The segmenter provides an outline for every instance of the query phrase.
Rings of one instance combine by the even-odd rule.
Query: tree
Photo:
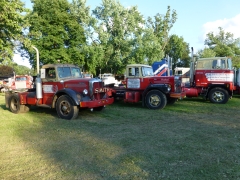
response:
[[[164,51],[166,46],[167,46],[169,39],[169,33],[170,31],[177,19],[177,14],[175,10],[172,11],[172,13],[171,13],[171,9],[169,5],[167,8],[167,11],[165,15],[161,14],[158,13],[156,16],[155,15],[153,20],[150,16],[147,21],[147,25],[148,27],[153,29],[154,30],[154,34],[157,38],[161,45],[163,51]]]
[[[15,62],[13,65],[14,73],[15,71],[16,75],[24,75],[29,74],[33,75],[34,74],[33,69],[31,69],[25,66],[16,64]]]
[[[4,60],[8,61],[12,61],[12,59],[14,52],[14,48],[15,42],[21,39],[22,31],[22,27],[24,23],[23,17],[22,13],[26,11],[25,7],[24,9],[24,4],[19,0],[2,0],[4,1],[0,1],[0,63]]]
[[[12,67],[5,65],[0,65],[0,77],[4,77],[4,78],[8,77],[12,77],[14,75],[13,72],[14,71]]]
[[[59,61],[62,63],[68,63],[80,65],[84,64],[84,57],[82,51],[82,47],[85,43],[86,40],[83,29],[79,23],[78,19],[72,11],[71,6],[67,0],[54,0],[50,1],[46,0],[33,0],[33,8],[32,12],[27,15],[26,18],[28,20],[29,26],[25,31],[29,31],[26,36],[27,36],[33,45],[37,47],[40,53],[40,64],[53,63],[58,63]],[[23,47],[26,51],[30,59],[30,64],[34,67],[36,66],[35,57],[35,53],[31,46],[24,45]]]
[[[93,74],[96,74],[96,68],[100,66],[99,65],[102,58],[103,60],[104,55],[104,51],[101,46],[98,45],[95,40],[96,34],[94,30],[96,27],[97,20],[93,17],[90,14],[90,7],[86,5],[86,0],[73,0],[71,4],[71,12],[76,18],[79,24],[83,27],[85,36],[86,36],[86,42],[87,43],[82,46],[82,51],[84,58],[84,62],[81,66],[83,69],[83,71],[87,71]]]
[[[96,18],[97,22],[93,26],[95,36],[92,36],[92,44],[98,53],[99,53],[97,66],[104,71],[108,71],[112,70],[116,73],[122,73],[127,64],[134,63],[152,64],[156,60],[163,58],[164,54],[164,49],[167,43],[168,37],[168,33],[176,19],[176,14],[174,10],[171,16],[170,11],[170,6],[166,14],[163,18],[158,13],[155,17],[155,21],[149,18],[147,23],[139,12],[136,6],[127,8],[123,7],[118,1],[112,0],[103,0],[102,5],[95,8],[93,14]]]
[[[172,58],[173,68],[173,69],[176,67],[189,67],[190,61],[189,52],[190,54],[189,48],[189,44],[184,41],[183,37],[179,37],[176,35],[171,35],[165,49],[165,55],[170,55],[168,56]]]
[[[207,48],[206,47],[202,50],[198,51],[199,57],[201,58],[216,57],[216,53],[213,49]]]
[[[226,32],[222,29],[224,28],[219,27],[219,33],[215,35],[213,32],[208,33],[204,44],[209,46],[209,49],[213,50],[216,54],[216,56],[218,56],[222,57],[227,56],[232,57],[233,61],[233,66],[239,67],[240,62],[238,57],[240,56],[240,48],[239,46],[240,40],[239,38],[235,39],[233,34],[229,32]]]
[[[128,8],[123,7],[118,1],[110,0],[103,0],[102,5],[95,8],[93,14],[97,20],[96,24],[93,26],[94,30],[95,37],[92,37],[92,45],[96,48],[98,53],[100,54],[98,64],[98,68],[100,68],[104,71],[109,71],[120,72],[124,69],[127,64],[135,62],[143,62],[145,57],[145,53],[139,53],[142,49],[142,39],[143,27],[145,22],[142,15],[138,11],[136,6]]]

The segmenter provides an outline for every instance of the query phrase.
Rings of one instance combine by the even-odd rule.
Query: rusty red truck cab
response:
[[[5,97],[6,101],[6,107],[10,109],[13,113],[25,112],[29,110],[29,106],[37,106],[42,107],[55,108],[59,117],[68,120],[76,118],[78,115],[79,108],[87,108],[98,111],[102,110],[105,106],[113,103],[114,99],[111,94],[111,89],[104,87],[104,83],[100,79],[92,78],[83,78],[81,72],[80,68],[74,65],[68,64],[49,64],[42,66],[40,78],[36,79],[35,88],[28,90],[24,92],[7,92]]]
[[[136,103],[137,102],[142,101],[142,106],[146,106],[150,109],[161,109],[165,107],[167,103],[171,104],[175,103],[178,99],[184,98],[186,94],[183,90],[184,89],[182,81],[180,76],[154,76],[152,67],[148,65],[140,64],[131,64],[126,67],[126,77],[125,81],[126,83],[124,87],[117,87],[113,88],[113,93],[114,97],[118,99],[122,99],[126,102]]]

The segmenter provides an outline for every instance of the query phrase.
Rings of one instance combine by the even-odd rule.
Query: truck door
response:
[[[43,82],[43,88],[42,86],[43,92],[43,104],[50,105],[52,104],[53,98],[56,92],[60,89],[62,89],[63,86],[58,80],[55,68],[50,68],[46,69],[46,77],[42,80]]]

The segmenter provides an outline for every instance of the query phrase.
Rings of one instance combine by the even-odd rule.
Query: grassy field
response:
[[[151,110],[141,107],[141,103],[137,104],[126,104],[119,102],[109,106],[102,112],[91,112],[87,110],[81,111],[77,119],[70,121],[59,119],[55,110],[36,108],[25,114],[14,114],[5,108],[3,93],[0,97],[0,179],[77,179],[81,180],[98,179],[114,180],[168,179],[207,179],[211,180],[226,179],[240,179],[240,97],[235,97],[226,104],[222,105],[213,104],[199,98],[182,100],[162,110]]]

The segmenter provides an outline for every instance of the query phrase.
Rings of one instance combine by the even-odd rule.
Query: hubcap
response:
[[[158,106],[161,101],[160,97],[156,95],[152,95],[150,98],[150,104],[153,106]]]
[[[61,110],[63,115],[68,115],[70,111],[70,104],[68,102],[64,101],[61,103]]]
[[[217,91],[213,94],[213,98],[216,102],[220,102],[224,100],[224,94],[222,92],[218,91]]]

